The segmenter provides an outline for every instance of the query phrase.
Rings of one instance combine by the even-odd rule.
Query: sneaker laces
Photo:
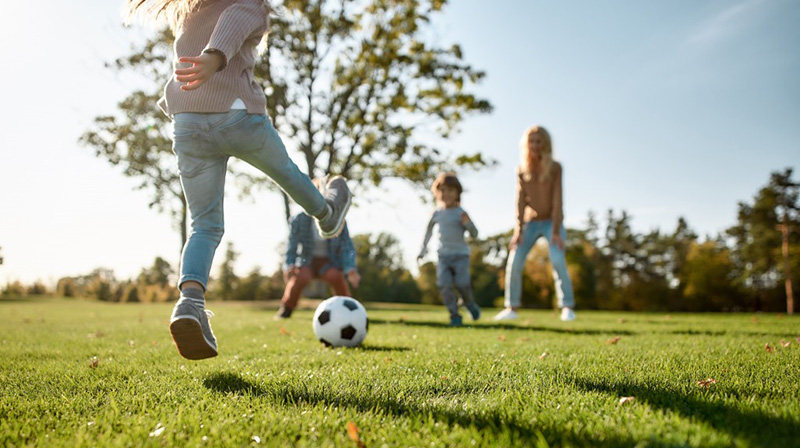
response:
[[[206,309],[204,311],[206,315],[209,319],[213,317],[214,317],[215,314],[210,310]]]

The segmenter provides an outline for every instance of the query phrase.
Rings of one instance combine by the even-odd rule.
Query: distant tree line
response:
[[[584,229],[568,228],[567,259],[578,306],[583,309],[649,311],[793,311],[793,287],[800,279],[800,207],[798,203],[798,183],[792,180],[792,169],[772,173],[769,184],[759,190],[751,202],[740,202],[736,224],[717,235],[700,238],[681,217],[672,231],[655,230],[639,234],[632,229],[632,217],[624,211],[608,210],[603,228],[591,212]],[[400,242],[388,233],[354,235],[361,285],[352,293],[361,300],[374,301],[439,304],[441,299],[436,283],[436,269],[433,261],[421,265],[416,279],[405,266]],[[160,302],[176,300],[175,271],[167,261],[157,257],[152,266],[146,268],[134,279],[119,281],[109,269],[98,269],[85,276],[60,278],[54,291],[49,291],[41,281],[26,286],[17,281],[7,284],[1,296],[56,294],[63,297],[81,297],[113,302]],[[502,301],[505,268],[511,235],[510,231],[471,241],[471,276],[476,299],[481,306],[499,305]],[[281,267],[270,274],[262,274],[259,267],[240,278],[233,270],[238,254],[229,243],[220,267],[209,284],[209,298],[225,300],[256,300],[281,298],[284,287]],[[542,239],[529,254],[523,279],[523,306],[534,308],[553,307],[555,294],[546,245]]]

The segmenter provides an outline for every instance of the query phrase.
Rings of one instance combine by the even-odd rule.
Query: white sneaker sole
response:
[[[198,360],[207,359],[218,355],[216,348],[206,339],[203,333],[200,322],[193,316],[187,315],[183,316],[176,316],[174,320],[170,323],[170,332],[180,354],[184,358],[192,360]]]

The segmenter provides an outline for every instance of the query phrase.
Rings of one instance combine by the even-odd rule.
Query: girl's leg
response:
[[[458,290],[462,298],[464,306],[468,309],[473,319],[476,320],[480,317],[480,309],[475,302],[470,277],[470,256],[462,256],[455,259],[453,264],[454,272],[455,272],[454,279],[455,288]]]
[[[229,145],[230,154],[247,162],[267,175],[311,216],[320,217],[327,212],[325,200],[321,193],[313,184],[309,176],[299,170],[295,163],[289,158],[285,147],[271,122],[266,115],[254,114],[248,114],[244,111],[235,111],[230,113],[228,117],[216,127],[220,137]]]
[[[451,263],[451,257],[440,256],[437,265],[437,285],[442,296],[443,303],[449,311],[451,319],[460,317],[458,309],[458,300],[454,290],[455,272]]]
[[[335,295],[342,296],[350,296],[350,291],[342,271],[335,268],[330,268],[321,273],[321,279],[327,283],[333,288]]]
[[[565,251],[550,243],[551,231],[549,228],[545,234],[548,240],[550,261],[553,271],[553,275],[555,283],[555,287],[559,308],[574,308],[575,304],[572,284],[569,275],[566,262]],[[566,231],[562,224],[560,231],[561,238],[566,244]]]
[[[228,157],[219,151],[212,142],[207,140],[200,127],[201,123],[198,117],[205,114],[179,114],[176,118],[175,127],[174,150],[178,157],[178,166],[182,185],[190,215],[190,231],[181,258],[179,286],[188,281],[199,283],[206,290],[208,279],[214,255],[224,232],[224,213],[223,209],[224,189]],[[190,121],[183,121],[188,118],[194,118]]]
[[[522,283],[522,276],[527,256],[538,238],[541,234],[541,223],[536,221],[531,221],[525,225],[520,242],[517,247],[510,252],[506,268],[505,289],[505,304],[506,308],[516,308],[521,305]]]

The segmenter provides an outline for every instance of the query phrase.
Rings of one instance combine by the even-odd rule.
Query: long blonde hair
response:
[[[181,27],[187,15],[196,10],[202,2],[214,0],[127,0],[124,7],[125,19],[125,23],[129,24],[138,16],[142,15],[157,22],[164,22],[168,23],[173,32],[177,32]],[[268,0],[262,0],[270,15],[273,11]],[[265,33],[261,44],[259,50],[263,50],[266,45],[267,33]]]
[[[533,158],[528,143],[531,134],[536,133],[540,135],[544,142],[544,147],[541,153],[541,159],[540,163],[541,171],[537,180],[539,182],[545,182],[549,180],[552,174],[554,161],[552,151],[552,141],[549,133],[544,127],[537,125],[533,125],[524,132],[520,140],[521,159],[520,170],[523,174],[526,180],[531,180],[533,173]]]

